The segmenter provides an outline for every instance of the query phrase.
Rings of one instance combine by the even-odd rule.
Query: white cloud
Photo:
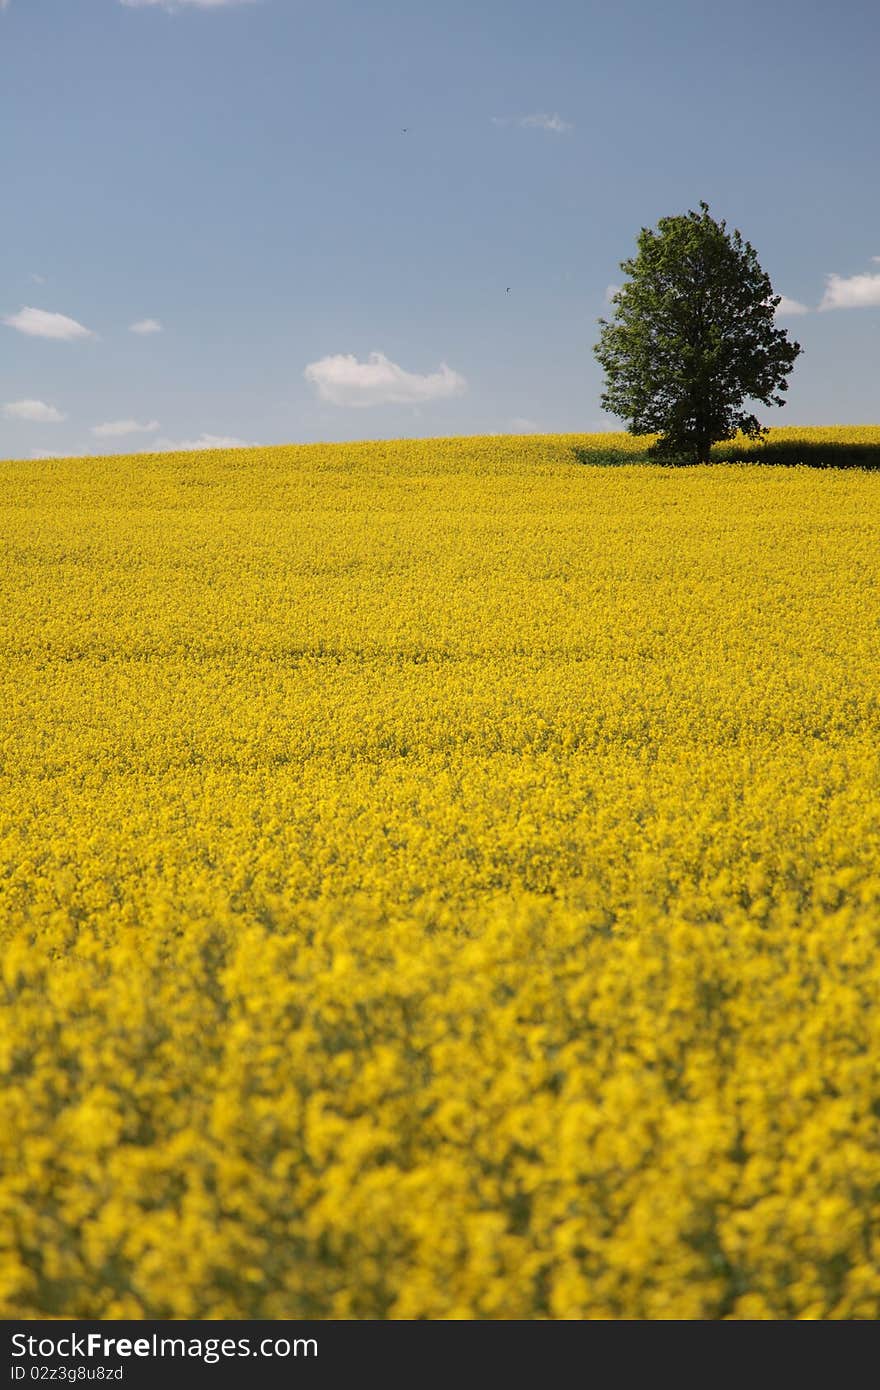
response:
[[[148,433],[156,431],[160,428],[159,422],[154,420],[143,425],[132,419],[120,420],[107,422],[92,427],[92,433],[99,437],[115,438],[138,433]]]
[[[564,120],[557,114],[543,113],[536,113],[518,117],[490,117],[491,121],[494,125],[503,126],[512,124],[524,128],[536,128],[559,134],[567,132],[573,129],[572,123]]]
[[[159,333],[163,331],[162,324],[158,321],[151,318],[140,320],[129,325],[129,331],[136,334],[143,335],[147,335]]]
[[[165,438],[158,438],[148,452],[182,452],[255,447],[252,443],[235,437],[220,436],[204,433],[198,439],[192,440],[175,441]]]
[[[9,3],[9,0],[0,0],[0,10],[6,9]]]
[[[844,308],[871,307],[880,307],[880,272],[873,273],[869,272],[846,277],[833,273],[826,276],[826,289],[818,309],[825,310]],[[872,258],[877,262],[880,258]]]
[[[564,120],[557,114],[537,113],[519,119],[518,124],[523,127],[538,128],[555,133],[563,133],[572,129],[572,124]]]
[[[463,393],[467,388],[466,379],[443,363],[438,372],[424,375],[408,372],[393,362],[381,351],[370,352],[366,362],[359,362],[354,355],[339,354],[328,356],[308,365],[304,372],[305,379],[316,387],[320,398],[338,406],[361,407],[391,403],[411,404],[449,397]]]
[[[67,416],[53,406],[36,399],[25,399],[4,404],[2,413],[8,418],[37,423],[53,423],[63,421]]]
[[[525,417],[513,417],[510,422],[510,426],[512,430],[519,434],[533,433],[540,432],[540,426],[535,422]]]
[[[29,278],[35,283],[43,286],[46,282],[45,277],[32,271]]]
[[[171,12],[181,7],[190,6],[203,9],[212,9],[253,2],[253,0],[118,0],[123,6],[132,8],[152,6],[159,7]]]
[[[257,447],[250,442],[233,437],[202,434],[198,439],[177,441],[165,438],[160,438],[128,452],[142,454],[190,452],[227,449]],[[55,458],[86,457],[72,451],[40,450],[31,450],[31,457],[35,459],[44,458]],[[101,456],[108,456],[106,452]]]
[[[872,258],[872,262],[876,263],[880,263],[880,256],[873,256]]]
[[[613,300],[613,296],[620,291],[622,287],[617,284],[611,283],[606,286],[604,294],[604,300],[607,305],[611,305]]]
[[[776,307],[775,312],[776,317],[788,317],[802,315],[809,312],[808,306],[792,298],[781,294],[779,303]]]
[[[16,314],[4,317],[2,321],[7,325],[29,336],[60,340],[71,340],[95,335],[76,320],[59,313],[51,312],[25,306]]]

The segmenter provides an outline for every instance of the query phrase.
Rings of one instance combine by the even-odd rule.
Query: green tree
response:
[[[660,219],[656,230],[642,228],[635,257],[620,264],[629,279],[613,296],[614,320],[600,319],[601,333],[594,352],[606,375],[602,406],[625,421],[631,434],[657,433],[661,436],[652,449],[659,457],[696,463],[707,462],[712,442],[729,439],[739,431],[752,439],[767,433],[755,416],[742,408],[747,400],[782,406],[787,377],[801,349],[773,319],[779,301],[750,244],[711,217],[707,203],[700,202],[700,211]]]

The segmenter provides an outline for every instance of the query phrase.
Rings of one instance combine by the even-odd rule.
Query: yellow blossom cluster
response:
[[[880,1300],[880,472],[735,463],[679,469],[634,462],[642,443],[614,435],[408,441],[0,464],[0,1316],[100,1318],[878,1318]],[[880,429],[826,432],[830,440],[880,449]]]

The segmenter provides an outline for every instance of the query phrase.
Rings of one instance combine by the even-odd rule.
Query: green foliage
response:
[[[614,321],[600,319],[601,333],[594,350],[606,377],[602,406],[625,421],[631,434],[659,434],[651,453],[667,461],[708,462],[712,444],[738,434],[759,439],[765,432],[755,415],[743,408],[747,400],[782,406],[787,377],[801,349],[773,319],[779,301],[750,244],[711,217],[707,203],[700,202],[700,211],[660,219],[657,229],[640,230],[637,256],[620,264],[629,279],[613,297]]]

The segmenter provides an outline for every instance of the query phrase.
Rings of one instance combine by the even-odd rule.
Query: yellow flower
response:
[[[880,904],[880,757],[878,753],[880,472],[726,463],[683,471],[638,463],[646,440],[552,435],[380,443],[2,464],[0,946],[0,1315],[10,1318],[877,1318],[880,1313],[880,1132],[877,923]],[[880,448],[880,429],[772,431],[772,450]],[[575,463],[575,446],[601,451],[605,466]]]

